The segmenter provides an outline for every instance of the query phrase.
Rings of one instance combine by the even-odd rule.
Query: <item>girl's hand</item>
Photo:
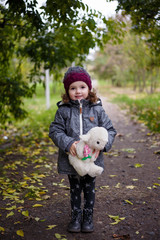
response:
[[[71,155],[76,156],[77,152],[76,151],[76,144],[80,141],[75,141],[71,146],[69,151]]]

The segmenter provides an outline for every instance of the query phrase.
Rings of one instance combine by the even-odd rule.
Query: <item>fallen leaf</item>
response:
[[[153,185],[158,186],[160,186],[160,184],[158,183],[153,183]]]
[[[61,235],[57,233],[55,233],[55,237],[58,239],[62,238],[61,237]]]
[[[120,221],[125,220],[125,217],[114,216],[112,215],[108,215],[109,217],[115,221],[116,222],[109,223],[112,225],[118,224]]]
[[[107,185],[105,186],[101,186],[100,189],[108,189],[110,187]]]
[[[130,235],[129,234],[125,235],[120,235],[114,234],[113,237],[114,239],[121,240],[130,240]]]
[[[58,225],[48,225],[47,228],[47,230],[50,230],[56,227]]]
[[[145,164],[142,164],[138,163],[133,166],[136,168],[138,168],[143,166]]]
[[[4,232],[6,230],[4,228],[0,226],[0,232]]]
[[[122,149],[122,151],[130,153],[136,153],[136,150],[133,148],[125,148],[127,149]]]
[[[43,207],[43,205],[39,204],[35,204],[31,207]]]
[[[45,195],[41,197],[43,198],[42,199],[46,200],[50,199],[50,196],[49,195]]]
[[[22,215],[23,215],[27,217],[29,216],[29,213],[27,209],[26,211],[22,211]]]
[[[127,200],[125,200],[125,202],[131,205],[133,205],[133,203],[131,201]]]
[[[23,230],[18,230],[17,229],[16,234],[22,237],[24,237],[24,233]]]
[[[158,150],[153,153],[155,154],[160,154],[160,150]]]
[[[129,185],[125,187],[128,189],[134,189],[136,187],[132,185]]]
[[[117,183],[115,187],[116,188],[120,188],[120,183]]]
[[[11,212],[7,214],[6,218],[7,218],[14,215],[14,212],[12,210]]]
[[[6,210],[11,210],[16,209],[16,205],[14,205],[14,206],[6,208]]]

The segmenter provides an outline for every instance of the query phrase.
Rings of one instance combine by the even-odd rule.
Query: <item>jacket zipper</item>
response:
[[[80,101],[80,135],[84,134],[83,133],[83,128],[82,115],[82,103]]]

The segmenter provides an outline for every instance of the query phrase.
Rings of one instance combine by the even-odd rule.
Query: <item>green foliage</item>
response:
[[[118,6],[117,10],[125,10],[125,14],[129,14],[131,16],[132,24],[134,31],[138,32],[139,33],[147,33],[149,34],[147,40],[150,45],[152,48],[155,54],[159,55],[160,51],[160,35],[159,26],[160,14],[159,16],[160,10],[160,1],[158,0],[151,0],[153,1],[147,0],[137,0],[133,1],[123,0],[118,0]]]
[[[121,18],[121,21],[125,21],[125,28],[124,26],[125,35],[122,40],[121,44],[114,44],[114,41],[109,41],[105,46],[103,51],[98,51],[95,55],[95,60],[92,64],[94,65],[93,71],[97,74],[98,79],[104,79],[108,81],[112,81],[113,86],[117,86],[122,87],[127,85],[132,84],[135,90],[137,89],[140,91],[146,91],[152,93],[156,90],[160,82],[160,76],[158,62],[160,58],[153,54],[151,49],[146,43],[145,36],[138,35],[131,31],[131,23],[128,19],[121,16],[117,18]]]
[[[116,31],[116,27],[119,23],[115,24],[112,20],[107,21],[105,17],[100,13],[95,11],[89,10],[88,6],[82,3],[82,0],[63,1],[55,0],[53,1],[47,0],[43,6],[41,6],[41,14],[37,10],[37,1],[23,0],[8,0],[3,2],[5,3],[0,5],[0,60],[1,64],[0,71],[0,84],[5,85],[5,88],[9,88],[8,84],[13,81],[17,83],[18,94],[16,94],[14,88],[10,88],[10,94],[1,92],[1,110],[3,111],[1,115],[0,122],[3,123],[9,120],[10,115],[16,118],[22,118],[26,116],[26,111],[22,108],[23,102],[23,97],[30,96],[34,93],[36,82],[41,81],[41,77],[44,73],[44,69],[50,69],[50,71],[56,78],[64,67],[70,66],[74,61],[78,64],[82,64],[89,52],[89,48],[93,48],[97,45],[101,47],[103,46],[103,41],[106,42],[112,37],[118,40],[121,34],[121,30]],[[26,58],[30,60],[32,69],[28,70],[27,75],[23,76],[19,67]],[[103,27],[98,26],[98,18],[103,22]],[[10,108],[8,102],[15,102]],[[30,82],[32,82],[34,87],[30,89]],[[16,63],[13,70],[14,60]],[[4,98],[9,100],[2,101]],[[10,79],[10,81],[6,81],[6,79]]]
[[[56,103],[61,100],[60,95],[62,91],[62,84],[60,84],[55,82],[51,84],[50,85],[50,90],[54,89],[54,94],[51,93],[51,106],[49,110],[46,110],[45,90],[44,89],[42,85],[43,84],[38,84],[36,90],[36,94],[32,97],[34,98],[28,99],[26,98],[24,102],[24,106],[28,113],[30,114],[22,121],[16,121],[16,122],[13,120],[12,124],[19,129],[23,129],[24,132],[31,131],[34,136],[38,138],[43,136],[43,132],[48,131],[51,121],[53,121],[55,113],[57,109]],[[56,86],[56,91],[55,89]]]
[[[137,99],[133,99],[129,97],[126,95],[120,95],[113,100],[121,105],[125,104],[125,108],[126,108],[126,104],[129,108],[130,112],[136,116],[145,123],[150,130],[154,132],[160,132],[160,95],[158,94],[155,94],[151,95],[147,95],[144,97]]]
[[[14,75],[8,74],[8,76],[0,76],[1,87],[0,88],[0,123],[4,124],[6,121],[10,119],[11,115],[16,119],[20,119],[25,118],[27,114],[26,110],[22,107],[23,104],[22,97],[31,97],[33,92],[34,92],[35,86],[36,85],[29,86],[26,81],[22,81],[21,74]]]

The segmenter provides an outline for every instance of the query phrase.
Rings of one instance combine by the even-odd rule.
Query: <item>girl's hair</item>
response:
[[[89,91],[87,99],[92,103],[96,103],[98,99],[98,97],[97,97],[95,89],[92,90],[94,91]],[[64,103],[68,103],[70,100],[69,96],[67,92],[66,91],[63,95],[62,93],[62,100]]]

